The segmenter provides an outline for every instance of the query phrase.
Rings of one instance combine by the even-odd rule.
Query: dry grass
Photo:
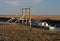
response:
[[[60,16],[31,16],[32,19],[39,20],[51,19],[54,20],[60,20]],[[10,18],[14,17],[18,19],[19,18],[22,16],[12,16],[14,15],[10,16],[9,15],[7,16],[0,16],[1,19],[1,17],[6,18]],[[27,15],[27,17],[28,17],[28,16]]]
[[[0,36],[8,37],[14,39],[16,41],[60,41],[60,32],[58,33],[59,32],[54,32],[42,29],[32,28],[31,29],[28,27],[23,26],[19,25],[7,25],[9,26],[5,25],[0,25]]]
[[[30,30],[30,28],[26,26],[17,25],[13,24],[15,25],[11,24],[13,25],[0,25],[0,36],[7,37],[7,38],[11,38],[16,41],[60,41],[60,32],[55,32],[42,29],[32,28]],[[32,19],[37,20],[42,20],[49,19],[60,20],[60,16],[32,16]],[[12,18],[13,17],[20,18],[22,16],[0,16],[1,19],[2,17],[5,18]]]

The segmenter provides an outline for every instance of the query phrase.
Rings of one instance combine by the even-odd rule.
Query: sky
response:
[[[34,15],[60,15],[60,0],[0,0],[0,15],[12,15],[21,14],[21,9],[24,8],[31,8],[31,14]]]

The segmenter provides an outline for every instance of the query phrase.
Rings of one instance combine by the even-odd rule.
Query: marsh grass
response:
[[[0,36],[2,36],[9,37],[18,41],[60,41],[60,32],[56,33],[58,32],[54,32],[42,29],[35,28],[31,28],[31,30],[28,28],[30,27],[18,25],[0,25]]]

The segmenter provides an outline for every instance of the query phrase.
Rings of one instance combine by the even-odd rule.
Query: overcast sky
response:
[[[0,15],[15,15],[19,13],[20,15],[21,13],[21,8],[30,7],[32,12],[32,15],[60,15],[60,0],[0,0]]]

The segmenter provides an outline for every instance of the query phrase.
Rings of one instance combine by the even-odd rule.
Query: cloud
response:
[[[39,3],[43,0],[31,0],[35,3]]]
[[[19,5],[19,1],[5,1],[4,3],[8,5],[17,6]]]
[[[41,2],[43,0],[8,0],[10,1],[5,1],[5,4],[14,6],[23,5],[32,4],[30,3],[31,1],[33,5],[33,2],[35,4],[36,2],[36,4]]]

